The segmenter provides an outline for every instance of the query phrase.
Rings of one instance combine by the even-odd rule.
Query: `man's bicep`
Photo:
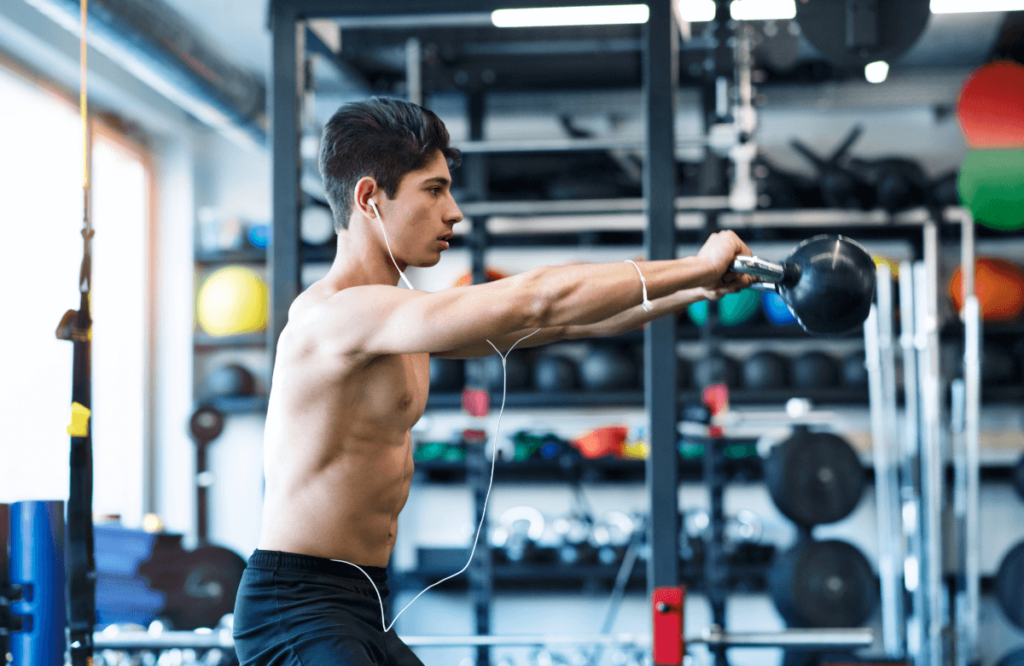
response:
[[[369,332],[365,351],[376,354],[401,353],[436,353],[464,347],[474,346],[524,328],[535,319],[533,296],[526,291],[525,285],[495,283],[453,288],[434,293],[405,291],[400,295],[390,294],[389,302],[382,304],[379,330]]]

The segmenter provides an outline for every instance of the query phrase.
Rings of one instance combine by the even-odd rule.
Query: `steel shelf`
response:
[[[217,337],[202,333],[196,332],[193,337],[194,348],[198,350],[211,350],[216,349],[245,347],[252,348],[261,348],[266,346],[266,336],[265,332],[242,335],[237,335],[221,337]]]

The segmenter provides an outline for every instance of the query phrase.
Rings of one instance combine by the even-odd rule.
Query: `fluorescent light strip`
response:
[[[649,20],[649,7],[645,4],[588,6],[518,9],[502,9],[493,11],[490,18],[494,26],[504,28],[591,25],[642,24]]]
[[[941,14],[987,12],[1024,11],[1024,0],[930,0],[930,9],[933,14]]]
[[[794,19],[796,15],[796,7],[795,0],[734,0],[730,5],[730,14],[732,19],[738,21],[761,20],[787,20]],[[681,18],[692,23],[713,21],[716,9],[714,0],[678,0]]]

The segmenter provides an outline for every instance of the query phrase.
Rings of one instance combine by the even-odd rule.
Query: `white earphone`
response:
[[[382,220],[374,200],[371,197],[368,201],[375,214],[376,218],[380,224],[384,238],[389,254],[399,273],[401,279],[408,289],[414,290],[414,288],[406,277],[404,273],[398,266],[390,247]]]

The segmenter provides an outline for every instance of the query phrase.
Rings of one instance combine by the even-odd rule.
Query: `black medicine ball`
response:
[[[431,391],[454,392],[461,391],[464,387],[464,362],[460,359],[430,358],[429,387]]]
[[[813,389],[835,387],[839,382],[839,370],[836,359],[824,352],[809,352],[796,358],[793,363],[791,369],[792,384],[795,388],[804,389]]]
[[[755,389],[768,389],[783,388],[788,385],[788,364],[785,358],[773,352],[764,351],[753,354],[745,361],[742,368],[743,384],[746,388]]]
[[[540,357],[535,364],[533,374],[536,390],[544,392],[555,392],[576,390],[579,385],[577,368],[574,362],[566,357],[554,355]]]
[[[637,367],[631,356],[614,347],[598,346],[592,348],[590,352],[580,365],[579,369],[580,379],[584,388],[591,390],[606,391],[623,390],[635,388],[639,385]]]
[[[212,371],[205,378],[203,383],[204,394],[209,396],[226,397],[249,396],[255,393],[256,382],[252,374],[243,366],[236,364],[228,364]]]

